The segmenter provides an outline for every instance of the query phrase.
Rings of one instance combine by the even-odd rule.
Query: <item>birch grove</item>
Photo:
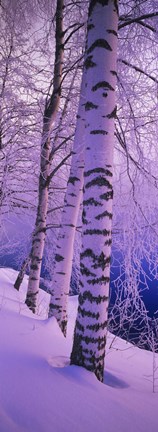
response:
[[[118,17],[118,6],[116,1],[111,0],[107,1],[90,1],[87,29],[87,40],[85,62],[86,97],[85,110],[85,158],[84,181],[83,212],[83,234],[80,268],[81,266],[81,275],[79,301],[71,359],[71,364],[82,366],[94,372],[99,380],[103,381],[104,362],[107,326],[107,315],[109,295],[110,271],[111,241],[112,208],[113,188],[112,184],[113,168],[114,126],[114,120],[116,112],[115,88],[116,82],[117,39]]]
[[[89,7],[86,48],[84,41],[88,2],[48,1],[46,14],[43,0],[31,3],[15,0],[9,5],[9,0],[2,0],[0,6],[3,17],[0,31],[3,40],[2,61],[2,85],[0,91],[0,154],[1,158],[0,179],[0,214],[2,231],[6,232],[1,241],[0,250],[1,256],[17,248],[22,267],[14,286],[17,291],[30,264],[30,272],[26,303],[32,311],[36,312],[42,260],[45,266],[42,277],[49,277],[50,295],[49,317],[55,316],[65,337],[67,326],[67,308],[73,257],[76,253],[74,240],[79,210],[83,205],[82,224],[82,247],[80,261],[81,279],[77,289],[80,290],[78,311],[71,357],[71,363],[83,366],[93,371],[102,382],[107,328],[114,332],[128,338],[133,328],[140,333],[140,347],[145,341],[144,331],[149,327],[148,312],[144,302],[144,290],[149,287],[149,279],[157,281],[157,237],[158,233],[157,214],[158,187],[157,164],[158,155],[157,146],[157,29],[158,3],[154,0],[119,2],[119,25],[118,20],[118,2],[113,0],[90,0]],[[19,242],[15,244],[6,228],[8,223],[15,224],[12,218],[15,214],[19,225]],[[30,224],[30,231],[20,232],[20,220],[23,216]],[[113,238],[111,286],[111,301],[109,309],[109,290],[111,243]],[[117,26],[119,30],[119,41],[116,71]],[[83,74],[80,96],[79,89],[82,67]],[[143,266],[144,259],[149,267],[148,273]],[[56,52],[54,56],[54,40],[56,39]],[[35,13],[37,29],[32,17]],[[116,111],[115,92],[117,100]]]

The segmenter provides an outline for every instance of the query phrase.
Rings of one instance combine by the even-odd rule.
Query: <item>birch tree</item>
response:
[[[104,360],[107,328],[107,314],[109,294],[110,268],[111,242],[112,206],[113,190],[112,182],[113,168],[114,126],[114,120],[116,113],[115,90],[116,78],[117,39],[118,17],[118,8],[117,1],[112,0],[98,1],[90,0],[87,29],[87,40],[85,64],[86,86],[85,120],[86,124],[85,133],[85,159],[84,182],[83,213],[83,233],[81,259],[80,265],[81,269],[81,275],[79,301],[71,359],[71,364],[82,366],[94,372],[99,380],[103,381]]]
[[[68,181],[65,198],[64,206],[59,234],[57,244],[55,258],[55,264],[53,274],[51,294],[49,309],[49,317],[55,316],[63,333],[66,337],[67,319],[67,307],[72,267],[74,239],[82,193],[83,185],[84,154],[84,116],[85,94],[85,86],[84,77],[83,77],[80,94],[79,108],[78,109],[76,130],[73,147],[71,164],[70,175]]]
[[[43,120],[43,127],[41,143],[41,151],[40,172],[39,183],[38,204],[36,220],[32,243],[30,270],[26,302],[27,306],[35,313],[37,298],[39,288],[39,284],[42,260],[45,241],[46,229],[46,221],[48,205],[49,178],[50,172],[50,161],[51,143],[50,136],[60,102],[63,60],[63,14],[64,4],[63,0],[57,0],[56,17],[56,47],[54,71],[53,90],[52,94],[48,102],[46,102],[45,110]]]

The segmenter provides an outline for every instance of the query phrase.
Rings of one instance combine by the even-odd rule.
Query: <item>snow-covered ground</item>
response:
[[[152,392],[153,355],[149,352],[141,350],[122,340],[109,335],[108,340],[104,384],[99,383],[93,374],[81,368],[74,366],[69,366],[69,358],[71,350],[73,330],[77,304],[77,297],[70,297],[68,335],[66,339],[62,336],[55,319],[46,320],[49,297],[46,293],[40,291],[38,315],[33,315],[24,304],[27,280],[26,276],[22,289],[19,294],[12,286],[17,273],[13,270],[0,268],[0,432],[129,432],[158,432],[158,380],[155,375],[155,393]],[[158,366],[158,353],[156,358]]]

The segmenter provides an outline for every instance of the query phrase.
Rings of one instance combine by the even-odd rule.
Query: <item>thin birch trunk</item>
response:
[[[67,306],[72,268],[73,252],[75,233],[81,200],[83,187],[84,154],[84,145],[83,141],[84,133],[84,119],[83,119],[85,99],[85,83],[83,78],[82,81],[79,105],[77,118],[77,122],[74,140],[71,164],[71,168],[65,198],[64,207],[62,215],[61,225],[58,238],[55,259],[55,263],[52,284],[51,296],[49,310],[49,317],[55,316],[64,335],[66,336],[67,324]]]
[[[24,278],[24,277],[26,270],[30,263],[30,255],[28,255],[28,257],[23,261],[19,272],[15,282],[14,284],[14,288],[18,291],[19,291],[21,285]]]
[[[63,140],[64,141],[57,146],[56,147],[57,140],[58,142],[58,137],[60,133],[60,129],[67,109],[69,100],[74,83],[76,72],[75,70],[74,74],[69,90],[62,112],[62,114],[59,122],[59,126],[54,138],[53,145],[50,152],[49,160],[51,164],[51,162],[56,152],[57,151],[61,148],[66,141],[68,141],[69,137]],[[20,288],[21,284],[22,284],[26,269],[27,265],[27,260],[29,264],[30,262],[30,253],[29,255],[23,262],[14,285],[14,286],[18,291]],[[47,180],[47,184],[48,188],[51,181],[51,180],[58,170],[66,161],[71,155],[71,153],[69,153],[63,158],[61,162],[57,165],[55,167],[51,172]],[[26,267],[25,265],[26,262]]]
[[[81,283],[78,310],[71,356],[71,364],[82,366],[95,373],[99,380],[103,381],[105,349],[107,329],[107,316],[109,293],[111,244],[112,207],[113,189],[112,185],[113,165],[114,130],[114,120],[116,113],[115,97],[116,75],[117,40],[118,16],[117,0],[90,0],[87,34],[87,41],[85,67],[86,71],[86,94],[85,115],[86,119],[85,138],[85,152],[84,191],[83,204],[83,233],[81,259],[80,263],[81,271]]]
[[[53,124],[54,124],[60,101],[63,60],[63,52],[64,48],[63,41],[63,18],[64,0],[57,0],[56,19],[56,47],[54,73],[53,92],[48,103],[46,104],[43,121],[43,128],[41,144],[41,150],[40,173],[39,182],[38,205],[35,226],[35,231],[33,236],[31,254],[31,259],[30,270],[26,302],[27,306],[35,313],[39,287],[40,277],[42,260],[45,242],[46,230],[46,223],[48,204],[49,177],[50,173],[50,157],[51,147],[50,136]]]

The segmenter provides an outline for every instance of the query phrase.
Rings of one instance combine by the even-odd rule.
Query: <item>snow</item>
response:
[[[105,367],[105,383],[101,384],[93,374],[79,367],[69,365],[69,358],[71,350],[73,330],[77,305],[77,297],[71,297],[69,303],[69,316],[68,335],[66,340],[62,335],[54,318],[47,320],[47,314],[49,295],[40,290],[38,315],[33,315],[24,304],[27,282],[26,276],[21,291],[17,292],[13,287],[16,276],[15,270],[0,268],[0,432],[115,432],[153,432],[158,430],[158,379],[155,383],[155,393],[152,392],[152,374],[153,356],[151,352],[141,350],[122,340],[109,334]],[[158,354],[156,354],[156,360],[158,365]]]

